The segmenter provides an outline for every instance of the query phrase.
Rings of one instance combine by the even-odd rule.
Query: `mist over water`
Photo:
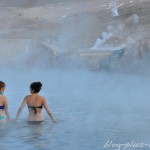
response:
[[[108,139],[118,143],[125,143],[130,142],[133,140],[137,142],[149,142],[149,123],[150,119],[149,114],[150,113],[149,106],[149,91],[150,93],[149,84],[150,78],[148,77],[130,74],[117,74],[105,72],[92,72],[88,70],[70,70],[72,71],[56,69],[54,70],[49,70],[45,71],[35,70],[28,72],[13,72],[6,71],[1,74],[1,79],[5,81],[7,85],[6,95],[9,97],[9,107],[12,117],[16,115],[17,110],[25,95],[29,94],[29,84],[34,81],[40,81],[44,84],[40,95],[44,95],[47,99],[51,109],[60,121],[60,122],[49,129],[52,123],[44,110],[44,117],[46,121],[46,125],[39,127],[32,127],[26,125],[25,121],[27,117],[27,107],[23,112],[17,125],[17,129],[12,123],[12,126],[6,126],[10,131],[3,135],[3,139],[0,140],[4,142],[10,140],[10,144],[4,145],[8,149],[15,149],[19,146],[21,146],[25,149],[61,149],[92,149],[102,148]],[[3,126],[2,130],[6,132]]]

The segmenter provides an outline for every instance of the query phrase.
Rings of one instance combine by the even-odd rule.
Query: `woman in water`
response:
[[[22,111],[26,104],[27,104],[29,112],[28,119],[28,123],[32,124],[36,124],[44,122],[44,120],[42,114],[42,109],[44,105],[45,110],[46,108],[47,113],[54,122],[58,122],[57,121],[53,115],[51,111],[45,98],[39,95],[38,93],[40,92],[42,85],[42,83],[40,82],[34,82],[30,85],[30,89],[31,95],[26,96],[23,101],[18,111],[16,117],[16,119],[17,121]]]
[[[8,111],[8,101],[6,96],[3,96],[3,94],[5,90],[6,85],[5,84],[4,82],[0,81],[0,123],[2,123],[6,122],[6,119],[9,119],[10,121],[10,115]]]

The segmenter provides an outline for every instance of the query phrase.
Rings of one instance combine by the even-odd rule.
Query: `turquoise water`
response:
[[[0,149],[5,150],[15,150],[17,149],[26,150],[91,150],[116,149],[112,147],[106,147],[106,143],[108,140],[114,143],[120,143],[124,144],[133,142],[138,143],[145,143],[150,144],[150,100],[149,95],[150,91],[149,84],[149,77],[146,77],[134,75],[112,74],[96,72],[82,71],[62,71],[55,70],[51,71],[43,71],[12,73],[6,72],[4,71],[1,75],[1,79],[5,81],[7,85],[7,89],[5,93],[9,99],[9,107],[11,115],[14,118],[19,107],[25,95],[29,94],[29,84],[34,81],[40,81],[44,84],[40,94],[45,96],[47,99],[51,109],[60,121],[56,124],[53,124],[43,109],[43,112],[45,120],[45,124],[37,126],[28,125],[26,122],[27,114],[27,108],[24,109],[17,124],[9,123],[0,126]],[[143,149],[149,149],[150,147],[144,145]],[[130,147],[125,149],[138,149],[136,148]]]

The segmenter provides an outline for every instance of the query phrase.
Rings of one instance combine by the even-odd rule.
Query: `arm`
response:
[[[18,111],[16,117],[16,119],[17,121],[23,109],[27,103],[27,97],[25,97]]]
[[[53,122],[57,122],[57,121],[49,107],[47,102],[45,98],[43,98],[43,105],[45,109],[46,110],[48,115],[50,116],[53,121]]]
[[[5,107],[5,111],[6,115],[9,120],[11,119],[8,109],[8,101],[7,97],[5,97],[4,102]]]

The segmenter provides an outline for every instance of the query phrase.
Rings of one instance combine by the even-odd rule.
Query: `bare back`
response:
[[[8,101],[6,96],[0,95],[0,116],[7,116],[8,119],[10,119],[10,115],[8,111]]]
[[[2,95],[0,95],[0,106],[3,105],[4,105],[4,96]]]
[[[42,114],[42,108],[44,107],[47,112],[47,113],[51,118],[54,122],[58,122],[57,121],[54,116],[49,107],[47,101],[44,97],[41,96],[36,93],[29,95],[25,97],[18,111],[16,117],[16,119],[17,121],[22,111],[26,104],[28,105],[29,113],[28,117],[28,121],[44,121]]]
[[[42,111],[43,103],[43,99],[45,99],[41,96],[37,94],[33,94],[26,97],[26,98],[29,111],[28,121],[39,121],[43,120]]]
[[[5,96],[1,95],[0,96],[0,106],[5,106]],[[0,115],[4,116],[5,114],[5,109],[0,109]]]

